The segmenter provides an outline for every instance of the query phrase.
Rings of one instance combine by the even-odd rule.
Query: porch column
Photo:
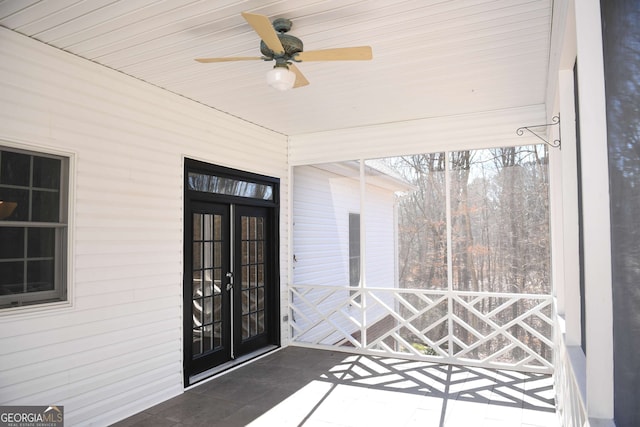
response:
[[[575,2],[581,147],[583,198],[586,335],[587,349],[586,366],[587,374],[587,413],[590,418],[610,420],[614,417],[612,290],[608,160],[603,55],[600,9],[600,0],[580,0]]]

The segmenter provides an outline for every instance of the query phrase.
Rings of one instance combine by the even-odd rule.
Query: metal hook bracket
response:
[[[560,119],[559,115],[557,115],[552,117],[552,123],[543,124],[539,125],[521,127],[516,130],[517,136],[523,136],[525,130],[535,136],[546,144],[554,148],[561,148],[561,142],[559,138],[554,140],[552,143],[548,141],[542,137],[536,132],[531,129],[535,128],[546,127],[551,126],[558,125],[558,134],[560,134]]]

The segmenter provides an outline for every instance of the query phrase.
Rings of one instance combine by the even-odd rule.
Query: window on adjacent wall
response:
[[[67,191],[68,173],[68,159],[58,156],[4,147],[0,146],[0,308],[6,308],[66,300]]]
[[[349,213],[349,282],[351,287],[358,287],[360,279],[360,214],[356,213]]]

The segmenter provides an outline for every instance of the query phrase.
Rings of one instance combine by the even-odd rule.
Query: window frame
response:
[[[73,155],[69,153],[58,152],[40,147],[15,144],[5,140],[0,140],[0,152],[8,152],[22,154],[30,156],[30,175],[33,175],[33,158],[47,158],[60,160],[60,178],[58,191],[58,207],[59,213],[58,222],[26,220],[0,220],[0,228],[22,228],[25,241],[21,256],[11,259],[22,262],[26,269],[26,262],[34,258],[51,258],[53,262],[53,289],[5,295],[0,295],[0,316],[19,310],[41,308],[45,305],[69,305],[71,296],[69,281],[70,262],[71,258],[70,249],[70,227],[72,191],[71,183],[73,159]],[[44,257],[34,257],[28,255],[28,231],[35,229],[53,229],[53,255]],[[28,185],[23,187],[30,192],[39,191],[40,187],[35,186],[31,177]],[[0,187],[9,188],[14,188],[14,185],[0,183]],[[23,277],[23,287],[27,284],[27,277]],[[31,206],[33,196],[29,195],[29,205]]]
[[[351,296],[356,294],[361,285],[361,215],[360,213],[353,212],[349,212],[348,217],[349,235],[348,240],[349,264],[349,285],[353,290],[349,291]],[[357,281],[354,276],[357,272]],[[359,302],[359,298],[357,298],[355,302]],[[355,267],[357,271],[353,271]]]

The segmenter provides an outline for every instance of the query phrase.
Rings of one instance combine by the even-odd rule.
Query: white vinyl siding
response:
[[[185,157],[281,178],[281,224],[287,224],[287,137],[251,124],[14,33],[0,27],[0,54],[3,60],[0,82],[0,137],[5,145],[30,150],[58,153],[75,159],[70,174],[69,258],[69,299],[72,306],[43,309],[36,307],[3,310],[0,316],[0,404],[64,405],[67,425],[109,424],[183,392],[182,363],[183,165]],[[286,255],[288,238],[285,227],[281,227],[281,251]],[[281,282],[286,283],[287,257],[281,255]],[[282,325],[284,344],[289,330]],[[282,292],[284,313],[286,305],[286,291]]]

